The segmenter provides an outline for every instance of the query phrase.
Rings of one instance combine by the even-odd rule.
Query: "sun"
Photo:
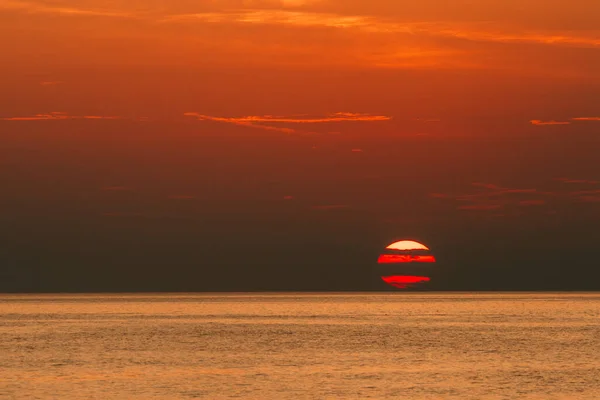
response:
[[[381,279],[387,284],[395,288],[404,289],[421,286],[431,281],[431,276],[436,259],[427,246],[416,241],[410,240],[401,240],[388,245],[378,258],[378,266]]]
[[[392,243],[385,248],[391,250],[399,250],[403,251],[416,250],[429,250],[429,248],[423,244],[415,241],[409,240],[403,240]]]

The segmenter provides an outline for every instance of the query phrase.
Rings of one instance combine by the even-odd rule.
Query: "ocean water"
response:
[[[365,399],[369,398],[444,399],[600,399],[600,294],[534,294],[512,293],[476,294],[459,293],[447,294],[420,293],[286,294],[9,295],[0,296],[0,399],[219,399],[236,398],[259,399]]]

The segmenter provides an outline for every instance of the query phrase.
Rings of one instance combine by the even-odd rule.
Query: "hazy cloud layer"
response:
[[[592,16],[594,12],[600,13],[600,3],[594,0],[578,0],[566,7],[557,3],[539,0],[518,3],[510,0],[495,0],[480,2],[456,1],[450,9],[442,0],[430,0],[413,4],[407,1],[381,0],[372,2],[356,1],[261,0],[165,1],[148,2],[118,0],[109,2],[64,0],[50,2],[38,0],[0,0],[0,22],[5,36],[22,26],[23,20],[52,14],[63,19],[60,24],[46,21],[52,29],[47,29],[41,20],[36,21],[39,40],[25,41],[6,48],[15,48],[20,60],[52,36],[56,39],[53,53],[97,63],[109,62],[116,58],[123,62],[136,62],[202,64],[237,65],[240,60],[263,65],[324,65],[367,66],[377,68],[458,68],[513,69],[517,61],[521,70],[531,69],[541,73],[563,70],[587,62],[593,72],[596,62],[590,64],[590,54],[569,52],[570,47],[583,50],[600,48],[600,29]],[[73,28],[81,24],[83,17],[95,35],[69,36]],[[73,52],[74,44],[92,43],[96,46],[75,46],[79,51]],[[527,46],[543,49],[530,52]]]
[[[580,190],[542,190],[534,188],[510,188],[488,183],[474,182],[472,185],[476,191],[461,194],[431,193],[430,197],[442,200],[450,200],[456,203],[456,209],[464,211],[492,211],[503,210],[507,212],[521,207],[534,208],[542,208],[546,212],[555,212],[555,206],[561,203],[585,202],[587,203],[600,201],[600,189]],[[593,185],[600,185],[600,181],[583,179],[559,178],[554,180],[566,184],[571,188],[574,184]],[[565,184],[565,189],[569,188]]]

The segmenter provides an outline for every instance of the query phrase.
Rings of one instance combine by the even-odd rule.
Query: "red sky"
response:
[[[328,239],[353,231],[353,240],[386,244],[396,238],[422,239],[436,248],[449,248],[461,240],[483,240],[482,230],[506,239],[541,229],[554,233],[533,242],[541,250],[560,242],[578,250],[598,236],[587,224],[600,219],[600,47],[600,2],[593,0],[458,0],[454,1],[344,0],[77,0],[0,0],[0,173],[5,191],[0,214],[9,225],[3,235],[14,245],[5,257],[21,260],[28,232],[37,232],[31,246],[55,247],[76,237],[91,255],[101,251],[92,238],[129,237],[141,247],[148,244],[140,233],[169,231],[192,247],[195,235],[253,235],[259,223],[263,237],[308,237],[314,228]],[[62,226],[54,244],[45,244],[45,233]],[[472,236],[460,240],[452,231],[458,228]]]

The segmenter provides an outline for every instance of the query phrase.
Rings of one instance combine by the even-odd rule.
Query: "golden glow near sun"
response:
[[[414,241],[406,240],[401,240],[403,241],[398,241],[393,243],[386,247],[386,249],[391,250],[409,251],[412,250],[428,250],[430,249],[426,246],[418,242]]]

